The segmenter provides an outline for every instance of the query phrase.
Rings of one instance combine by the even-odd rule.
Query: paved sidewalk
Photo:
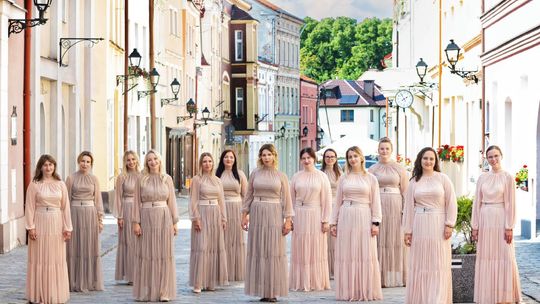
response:
[[[179,212],[181,216],[180,229],[179,234],[175,241],[175,254],[177,277],[177,299],[171,303],[243,303],[258,302],[258,298],[243,295],[243,284],[234,284],[217,290],[213,292],[204,292],[199,295],[194,295],[188,285],[190,244],[190,224],[187,212],[187,199],[183,197],[178,199]],[[135,303],[131,293],[132,287],[114,281],[117,238],[116,220],[109,215],[105,218],[105,228],[101,236],[105,291],[85,294],[79,293],[71,293],[70,303]],[[25,296],[26,262],[27,256],[26,247],[20,247],[6,254],[0,256],[0,303],[26,303]],[[524,303],[539,303],[540,297],[540,274],[538,270],[540,266],[540,242],[516,242],[516,253],[520,270],[521,280],[524,296]],[[336,303],[334,290],[320,292],[291,292],[288,297],[279,299],[281,303]],[[404,303],[405,288],[383,288],[384,300],[371,303],[386,303],[393,304]]]

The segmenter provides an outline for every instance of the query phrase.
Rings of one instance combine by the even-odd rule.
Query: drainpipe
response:
[[[27,27],[24,32],[25,37],[24,44],[24,73],[23,96],[24,109],[23,112],[23,146],[24,152],[23,159],[24,157],[23,164],[24,188],[26,190],[31,181],[31,155],[30,151],[31,145],[31,116],[30,118],[31,110],[31,68],[31,27]],[[26,13],[25,16],[26,19],[32,19],[33,0],[25,0]],[[23,191],[26,195],[26,191]]]

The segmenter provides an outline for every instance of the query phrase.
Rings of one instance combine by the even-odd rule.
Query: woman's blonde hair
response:
[[[82,158],[86,156],[90,158],[91,167],[93,167],[94,159],[94,158],[91,152],[87,151],[84,151],[80,153],[77,158],[77,163],[80,163],[82,159]]]
[[[257,164],[259,168],[262,168],[264,165],[261,159],[263,151],[266,150],[268,150],[274,157],[274,168],[278,169],[278,154],[276,149],[274,145],[272,144],[264,144],[259,150]]]
[[[157,150],[151,149],[146,153],[144,160],[144,168],[142,172],[143,174],[142,181],[145,182],[147,181],[150,173],[150,169],[148,166],[148,162],[149,156],[150,154],[154,154],[156,156],[160,163],[159,170],[159,174],[163,182],[165,180],[166,174],[164,173],[162,157],[160,153]]]
[[[361,172],[365,174],[366,174],[365,162],[365,158],[363,153],[361,149],[357,146],[354,146],[347,149],[345,156],[346,154],[346,169],[347,173],[353,172],[352,171],[352,167],[349,162],[349,152],[351,152],[359,154],[361,161]]]
[[[127,166],[127,160],[130,155],[134,157],[136,161],[136,166],[135,170],[138,172],[140,169],[140,162],[138,154],[135,151],[131,150],[126,150],[123,156],[123,162],[122,173],[120,173],[124,175],[128,174],[129,170],[129,169]]]
[[[212,166],[211,173],[213,172],[214,168],[214,160],[210,152],[205,152],[201,154],[199,158],[199,164],[198,175],[201,176],[202,176],[203,172],[202,166],[203,162],[203,159],[206,157],[210,157],[212,161]]]
[[[393,149],[393,144],[390,138],[387,137],[383,137],[379,139],[379,143],[378,146],[379,148],[382,143],[388,143],[390,146],[392,151]]]

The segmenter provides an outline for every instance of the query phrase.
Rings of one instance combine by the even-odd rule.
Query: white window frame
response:
[[[244,116],[244,88],[242,87],[236,87],[235,90],[235,104],[236,116]]]
[[[234,34],[235,40],[235,61],[241,61],[244,59],[243,52],[243,48],[244,44],[243,40],[243,31],[241,30],[235,30]],[[240,38],[239,36],[240,33]]]

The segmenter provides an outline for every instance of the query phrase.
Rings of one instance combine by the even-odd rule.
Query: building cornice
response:
[[[533,0],[503,0],[493,7],[487,11],[483,13],[480,19],[483,28],[486,29],[490,27],[498,22],[507,16],[513,13],[520,8],[529,3]]]
[[[521,34],[514,37],[483,53],[480,57],[482,61],[483,66],[487,67],[501,61],[518,54],[529,49],[540,45],[540,25],[538,25]]]

